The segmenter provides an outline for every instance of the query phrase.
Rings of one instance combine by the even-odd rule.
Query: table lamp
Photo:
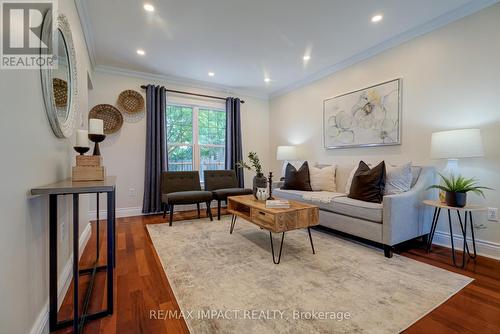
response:
[[[461,158],[482,157],[484,154],[481,136],[480,129],[462,129],[458,130],[444,131],[432,133],[431,144],[431,159],[448,159],[447,165],[445,170],[445,174],[458,174],[459,170],[458,165],[458,159]]]
[[[276,159],[279,161],[283,161],[282,170],[282,176],[284,176],[285,175],[286,165],[288,161],[296,161],[297,159],[297,153],[296,146],[278,146],[277,148]]]

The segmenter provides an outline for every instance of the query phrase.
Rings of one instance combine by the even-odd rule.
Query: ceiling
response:
[[[478,10],[495,1],[486,0],[317,0],[168,0],[76,0],[82,20],[87,42],[94,64],[97,68],[120,69],[184,80],[231,90],[243,90],[266,96],[279,94],[306,82],[311,81],[404,41],[422,34]],[[370,19],[376,14],[383,14],[383,20],[373,24]],[[155,6],[155,12],[148,12],[143,9],[144,2]],[[146,54],[141,57],[135,52],[142,48]],[[302,59],[306,54],[311,56],[307,62]],[[270,78],[270,82],[264,82],[265,77]],[[207,72],[215,72],[211,78]]]

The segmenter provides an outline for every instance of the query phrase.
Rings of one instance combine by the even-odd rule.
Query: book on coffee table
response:
[[[266,203],[266,208],[290,208],[290,204],[288,200],[267,200]]]

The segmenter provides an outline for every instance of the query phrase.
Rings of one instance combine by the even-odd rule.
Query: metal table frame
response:
[[[274,264],[278,264],[280,263],[283,247],[285,232],[280,232],[282,233],[281,237],[281,241],[279,251],[278,258],[276,258],[275,253],[273,241],[273,236],[272,231],[269,230],[270,241],[272,258]],[[238,217],[236,214],[232,214],[231,222],[230,227],[230,234],[232,234]],[[315,254],[315,250],[313,241],[310,229],[310,227],[307,227],[310,243],[312,249],[312,253]],[[261,227],[259,228],[263,229],[265,228]]]
[[[463,240],[463,247],[462,262],[460,268],[465,268],[466,262],[466,255],[473,260],[477,257],[472,211],[482,211],[486,209],[478,206],[467,206],[463,208],[453,208],[441,203],[437,203],[430,201],[424,201],[425,205],[434,206],[434,213],[426,248],[427,252],[431,251],[432,243],[441,212],[441,208],[447,210],[448,222],[450,233],[450,237],[452,252],[452,258],[454,266],[458,267],[456,260],[453,230],[452,226],[451,211],[456,211]],[[468,222],[470,225],[472,246],[473,250],[473,255],[471,254],[467,239],[467,230]],[[461,211],[465,212],[462,219]]]
[[[114,178],[109,178],[103,182],[73,182],[67,180],[32,190],[32,195],[49,195],[49,319],[49,331],[53,331],[72,326],[74,334],[82,332],[86,320],[94,320],[113,314],[114,269],[116,262],[115,221],[116,199]],[[58,321],[58,276],[57,271],[58,231],[57,227],[58,223],[58,197],[72,195],[73,211],[73,310],[72,319]],[[88,268],[79,268],[79,195],[95,193],[97,198],[97,204],[96,257],[93,265]],[[107,305],[105,309],[91,314],[87,313],[91,295],[93,290],[96,274],[103,271],[107,274],[106,281]],[[99,201],[101,192],[107,194],[107,260],[105,265],[98,266],[100,234],[99,227]],[[92,275],[86,292],[81,315],[79,311],[79,277],[85,275]]]

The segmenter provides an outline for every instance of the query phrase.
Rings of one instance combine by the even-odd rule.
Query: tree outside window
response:
[[[226,124],[226,115],[225,111],[212,108],[194,106],[168,105],[166,120],[167,124],[168,171],[187,171],[196,170],[200,171],[200,176],[203,182],[203,170],[220,170],[225,169],[225,146]]]

